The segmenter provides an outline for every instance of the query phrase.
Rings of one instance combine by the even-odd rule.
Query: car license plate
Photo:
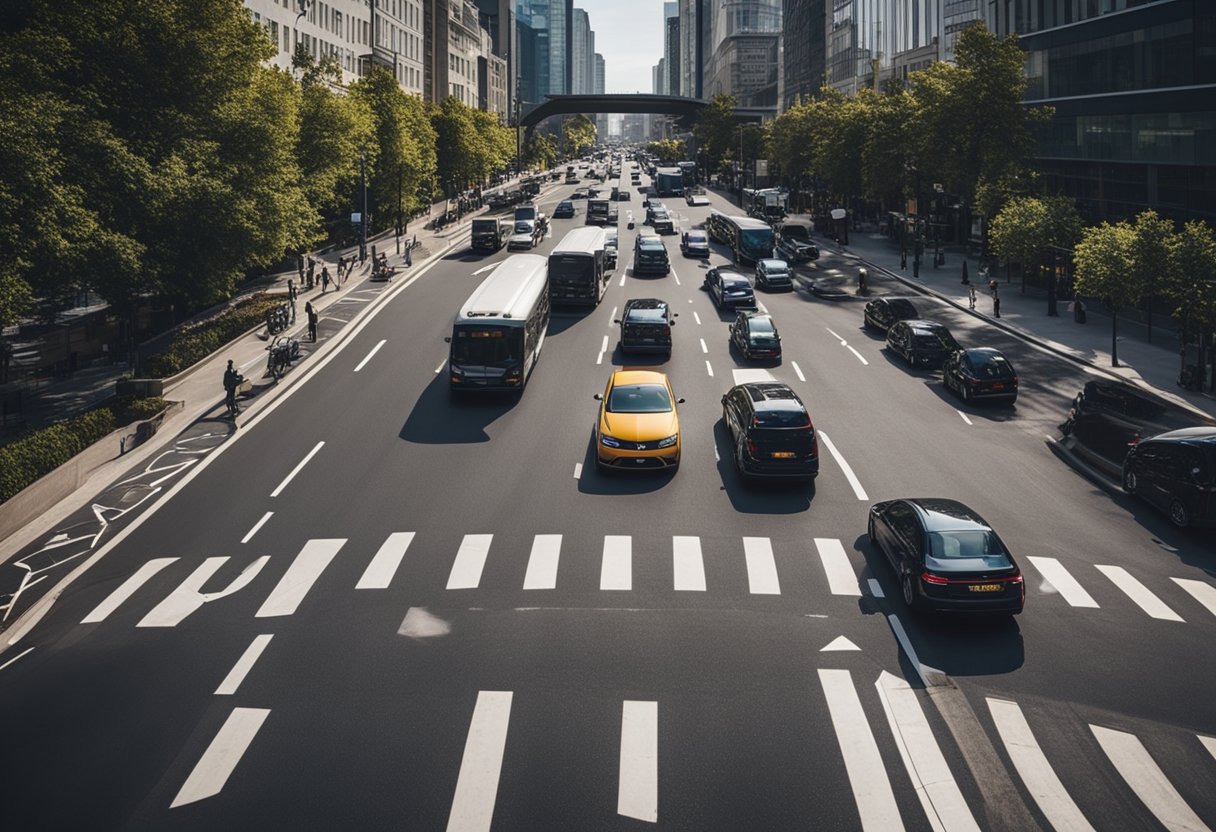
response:
[[[999,592],[1002,588],[1001,584],[975,584],[973,585],[969,585],[968,589],[972,592]]]
[[[795,453],[790,451],[778,451],[771,454],[772,458],[779,459],[791,459],[795,457]]]
[[[991,389],[996,390],[1004,390],[1004,383],[993,383]]]

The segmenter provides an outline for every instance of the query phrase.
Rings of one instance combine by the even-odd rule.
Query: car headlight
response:
[[[679,438],[679,434],[678,433],[662,439],[658,443],[658,448],[665,448],[673,446],[676,444]]]
[[[619,448],[620,446],[620,441],[614,437],[606,434],[601,434],[600,439],[600,443],[608,447]]]

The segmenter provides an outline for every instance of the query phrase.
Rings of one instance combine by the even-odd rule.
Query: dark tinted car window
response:
[[[933,557],[938,559],[988,557],[1006,555],[1005,551],[996,535],[988,530],[961,530],[956,531],[930,532],[928,536],[930,553]]]
[[[914,342],[917,347],[929,349],[955,349],[956,345],[949,333],[941,330],[933,331],[917,331],[914,336]]]
[[[794,225],[795,226],[787,226],[783,227],[781,232],[782,236],[790,240],[809,241],[809,235],[806,227]]]
[[[775,328],[770,320],[763,318],[754,318],[749,321],[750,332],[754,334],[769,335],[775,333]]]
[[[896,317],[905,319],[915,317],[917,313],[915,308],[910,301],[902,299],[895,299],[887,301],[887,307],[889,312]]]
[[[746,279],[742,279],[734,276],[726,276],[722,278],[722,284],[727,288],[736,289],[746,287],[750,285]]]
[[[633,323],[666,323],[666,310],[662,309],[638,308],[630,309],[626,316],[626,321]]]
[[[810,427],[811,423],[809,416],[805,410],[798,408],[770,408],[770,409],[757,409],[754,421],[756,427],[765,428],[801,428]]]
[[[999,379],[1010,378],[1014,377],[1014,371],[1010,363],[1002,356],[990,356],[978,362],[974,360],[969,361],[969,366],[978,379]]]

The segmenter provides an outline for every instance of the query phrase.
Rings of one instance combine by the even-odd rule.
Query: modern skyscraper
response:
[[[511,71],[516,75],[520,104],[523,110],[541,103],[550,91],[550,50],[549,45],[550,35],[548,21],[550,0],[518,0],[515,8],[516,28],[516,39],[514,50],[517,60]]]
[[[599,53],[594,53],[593,57],[594,67],[594,77],[593,94],[600,95],[605,94],[605,64],[603,56]],[[596,118],[597,135],[601,141],[609,136],[609,115],[605,113],[597,113]]]
[[[475,0],[479,13],[479,25],[490,33],[492,55],[502,59],[505,65],[502,70],[506,73],[513,73],[516,62],[513,50],[515,41],[515,14],[512,0]],[[515,93],[516,78],[507,77],[507,87],[506,112],[512,112]]]
[[[549,0],[548,19],[548,68],[549,84],[547,92],[551,94],[568,94],[572,91],[573,13],[573,0]]]
[[[675,95],[681,94],[680,75],[679,4],[673,0],[664,3],[664,58],[667,76],[665,85],[668,94]]]
[[[827,14],[825,0],[784,0],[778,109],[784,111],[800,98],[805,101],[816,95],[824,82],[825,64],[825,49]]]
[[[874,73],[877,67],[880,82],[885,77],[905,77],[910,72],[942,58],[942,0],[832,0],[831,23],[827,29],[826,48],[824,59],[826,83],[843,92],[852,93],[863,87],[875,85]],[[948,4],[953,21],[975,20],[977,0],[952,0]],[[966,24],[958,23],[959,30]]]
[[[703,8],[706,0],[678,0],[679,20],[679,30],[680,94],[689,97],[702,98],[703,38]]]
[[[571,70],[571,87],[569,92],[573,94],[583,94],[589,92],[593,81],[589,70],[593,70],[593,50],[589,53],[588,46],[590,27],[588,13],[580,8],[573,8],[571,20],[572,38],[572,47],[570,56]]]
[[[781,0],[724,0],[720,4],[708,3],[706,7],[711,9],[707,41],[710,45],[704,71],[704,97],[722,94],[733,95],[741,107],[777,109],[777,43],[781,31],[782,13]]]

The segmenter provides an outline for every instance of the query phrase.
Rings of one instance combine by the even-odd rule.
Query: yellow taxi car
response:
[[[622,369],[613,373],[603,394],[596,394],[595,398],[601,402],[595,437],[599,468],[609,470],[633,470],[676,469],[680,463],[681,441],[676,404],[682,404],[685,399],[675,399],[669,380],[664,373],[647,370]]]

